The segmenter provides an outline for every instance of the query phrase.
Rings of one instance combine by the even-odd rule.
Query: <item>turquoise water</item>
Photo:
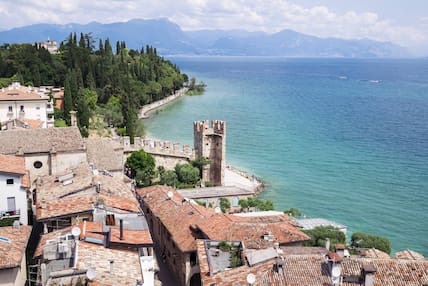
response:
[[[372,60],[316,59],[236,58],[173,58],[174,62],[185,72],[209,84],[203,96],[185,97],[165,107],[145,122],[148,135],[162,139],[193,144],[193,120],[218,119],[227,120],[227,161],[264,179],[269,185],[261,196],[273,201],[278,211],[297,206],[307,217],[323,217],[347,225],[350,232],[363,231],[388,237],[392,241],[393,252],[408,248],[428,255],[428,60]]]

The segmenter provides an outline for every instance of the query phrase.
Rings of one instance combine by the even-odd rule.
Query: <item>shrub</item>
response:
[[[358,248],[375,248],[384,252],[390,254],[391,250],[391,247],[390,242],[387,238],[380,236],[369,234],[362,232],[354,232],[351,238],[351,246]]]
[[[325,246],[326,238],[329,238],[330,242],[331,249],[335,244],[345,244],[346,240],[345,234],[337,228],[330,226],[318,226],[313,229],[309,230],[302,231],[311,237],[310,241],[304,242],[304,246],[318,246],[323,247]]]

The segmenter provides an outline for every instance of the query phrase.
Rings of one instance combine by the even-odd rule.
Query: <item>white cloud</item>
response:
[[[124,21],[134,18],[155,18],[166,17],[180,25],[184,30],[209,29],[243,29],[255,31],[277,32],[284,29],[291,29],[308,34],[325,37],[358,38],[368,38],[376,40],[395,42],[405,46],[414,46],[423,45],[428,42],[428,38],[426,30],[427,20],[421,18],[420,25],[412,27],[397,24],[373,12],[358,13],[352,10],[339,14],[331,8],[324,6],[305,7],[288,1],[280,0],[267,1],[263,0],[167,0],[158,1],[138,0],[70,0],[66,1],[50,0],[1,0],[0,5],[0,29],[4,29],[41,22],[63,24],[72,22],[79,23],[86,23],[94,21],[105,23],[117,21]]]

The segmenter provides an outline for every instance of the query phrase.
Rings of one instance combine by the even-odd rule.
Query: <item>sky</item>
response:
[[[16,27],[40,23],[64,24],[73,23],[85,24],[94,21],[102,23],[121,22],[139,18],[144,19],[167,18],[178,25],[184,30],[217,29],[242,29],[250,31],[262,31],[270,33],[274,33],[284,29],[290,29],[307,34],[322,37],[333,37],[349,39],[359,39],[366,38],[375,40],[392,42],[408,48],[418,54],[428,54],[428,0],[422,0],[257,0],[102,0],[0,0],[0,30],[6,30]]]

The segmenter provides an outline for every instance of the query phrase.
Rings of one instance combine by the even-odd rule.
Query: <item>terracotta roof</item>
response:
[[[394,258],[404,259],[413,260],[424,260],[425,258],[423,255],[417,252],[408,249],[406,250],[405,250],[395,253]]]
[[[84,269],[95,268],[96,272],[96,278],[88,285],[103,285],[107,286],[109,285],[113,286],[120,285],[130,285],[135,286],[137,280],[143,281],[140,265],[140,260],[137,252],[104,248],[102,245],[93,244],[81,241],[79,244],[78,265],[78,269]],[[113,271],[110,273],[110,261],[113,261]]]
[[[43,253],[43,249],[46,244],[48,240],[52,240],[57,238],[59,236],[63,236],[63,235],[71,233],[71,230],[73,226],[69,226],[60,230],[41,235],[41,237],[34,254],[33,256],[34,258],[37,257],[41,256]]]
[[[85,149],[84,142],[77,127],[65,127],[61,128],[49,128],[29,129],[11,130],[0,132],[0,154],[16,154],[17,152],[28,153],[50,152],[51,151],[63,152],[84,151]]]
[[[388,259],[391,257],[386,253],[384,252],[374,248],[370,248],[372,249],[365,249],[360,251],[360,256],[367,258],[377,258]]]
[[[31,231],[32,227],[30,226],[20,226],[18,230],[10,226],[11,227],[0,227],[0,269],[5,269],[9,268],[20,267],[22,259],[25,254],[25,251]]]
[[[264,234],[272,233],[275,239],[282,244],[309,240],[308,236],[295,227],[289,217],[285,215],[264,217],[240,217],[232,215],[215,213],[213,209],[207,209],[201,206],[188,202],[172,188],[164,186],[153,186],[137,190],[137,194],[142,197],[145,204],[147,204],[153,214],[159,218],[171,234],[173,238],[182,252],[196,250],[195,238],[201,238],[201,234],[196,234],[195,230],[199,229],[208,237],[213,240],[236,240],[243,241],[247,248],[262,248],[274,245],[272,241],[264,240]],[[173,196],[170,200],[167,195],[168,192],[172,192]]]
[[[0,172],[5,172],[10,173],[19,174],[23,175],[26,174],[25,166],[25,162],[23,157],[20,157],[8,155],[4,155],[0,154]]]
[[[202,224],[210,217],[215,215],[214,211],[210,211],[198,205],[191,204],[190,202],[186,201],[172,188],[165,186],[152,186],[147,188],[137,189],[137,193],[140,197],[144,197],[144,202],[150,209],[153,214],[159,218],[168,230],[178,247],[182,252],[195,251],[196,249],[195,233],[191,230],[190,226],[197,224]],[[173,192],[174,196],[170,199],[166,196],[169,191]]]
[[[374,274],[374,286],[393,286],[397,285],[416,286],[426,285],[428,282],[428,261],[426,260],[387,259],[362,258],[344,259],[342,263],[342,275],[347,276],[356,276],[360,275],[362,267],[368,264],[373,265],[376,270]],[[357,284],[346,283],[345,285],[355,285]]]
[[[123,169],[123,146],[116,141],[110,138],[94,136],[90,136],[86,141],[87,145],[87,149],[88,161],[93,163],[97,169],[101,170],[116,171]]]
[[[36,208],[36,216],[39,221],[57,217],[70,216],[74,214],[84,213],[87,212],[87,213],[92,212],[93,208],[93,204],[97,201],[95,196],[85,195],[86,196],[72,197],[64,198],[60,200],[46,201],[42,203],[42,201],[38,201]],[[42,209],[43,204],[46,206]]]
[[[103,285],[107,286],[126,285],[130,285],[135,286],[136,280],[143,280],[141,272],[140,261],[138,252],[134,251],[112,249],[106,248],[102,245],[92,243],[81,240],[79,241],[78,256],[78,263],[77,268],[84,270],[91,268],[95,268],[96,276],[94,280],[89,283],[89,285]],[[34,257],[42,256],[44,247],[48,239],[55,239],[56,237],[70,233],[72,226],[64,229],[43,235],[36,250]],[[89,229],[97,231],[100,224],[96,223],[88,222],[86,224],[87,231]],[[113,271],[110,273],[110,261],[113,261]],[[91,237],[97,234],[95,233],[90,233]],[[81,223],[79,227],[83,227]]]
[[[100,184],[101,187],[100,194],[108,196],[114,196],[133,200],[136,205],[139,205],[134,195],[131,190],[131,186],[129,183],[125,183],[122,178],[116,177],[111,177],[103,174],[93,175],[88,163],[84,162],[73,168],[68,169],[67,171],[59,175],[45,176],[40,178],[38,182],[37,195],[38,202],[43,199],[50,200],[66,197],[72,195],[95,194],[96,184]],[[58,181],[59,176],[73,173],[72,182],[73,183],[64,185],[63,183]]]
[[[37,88],[21,86],[20,85],[13,84],[9,87],[0,89],[0,101],[13,101],[36,100],[45,100],[45,101],[49,100],[49,97],[40,92],[39,92]]]
[[[21,118],[17,120],[21,120],[20,121],[27,124],[28,126],[28,128],[33,129],[38,128],[42,128],[44,122],[42,120],[34,119],[25,118]]]
[[[21,183],[22,187],[27,188],[29,187],[29,173],[25,168],[25,161],[23,157],[20,157],[8,155],[4,155],[0,154],[0,172],[3,172],[17,174],[22,175],[21,178]]]
[[[110,241],[114,243],[120,243],[134,245],[152,245],[153,243],[149,230],[128,230],[124,229],[123,232],[123,240],[120,240],[120,229],[116,228],[112,228],[111,231],[111,237]]]
[[[199,228],[212,239],[225,240],[236,240],[243,241],[246,247],[256,249],[265,248],[273,245],[273,242],[279,242],[281,245],[289,243],[306,241],[310,238],[297,227],[296,227],[288,215],[281,214],[276,216],[248,217],[240,217],[232,215],[218,215],[203,223],[198,225]],[[273,235],[273,239],[265,239],[265,235],[269,235]]]

